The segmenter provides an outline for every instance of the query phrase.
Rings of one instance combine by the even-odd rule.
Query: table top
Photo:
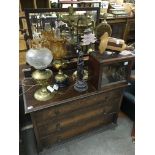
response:
[[[28,85],[35,85],[34,80],[33,82],[32,78],[28,78],[21,82],[25,85],[22,85],[23,91],[24,92],[23,95],[24,103],[25,113],[30,113],[44,109],[49,107],[56,106],[62,104],[80,99],[86,98],[87,97],[105,92],[107,92],[116,89],[122,88],[127,86],[127,84],[124,84],[113,88],[111,87],[107,89],[108,88],[101,90],[96,90],[96,89],[88,80],[88,90],[87,90],[84,92],[78,92],[74,90],[74,85],[75,81],[70,81],[70,85],[68,87],[61,89],[55,93],[53,98],[47,101],[39,101],[34,98],[34,93],[38,88],[37,86],[31,87],[33,86],[25,86]],[[28,88],[33,87],[30,89]]]
[[[22,81],[22,85],[23,91],[24,92],[23,95],[24,101],[25,113],[29,113],[46,108],[57,105],[65,103],[71,101],[86,97],[91,95],[96,91],[95,87],[88,82],[88,90],[84,92],[81,92],[81,93],[74,90],[74,85],[75,81],[71,80],[69,80],[69,86],[64,88],[59,89],[59,91],[55,92],[55,93],[53,98],[47,101],[38,101],[34,98],[34,94],[37,89],[39,88],[38,86],[34,86],[35,84],[34,80],[31,78],[27,78]]]

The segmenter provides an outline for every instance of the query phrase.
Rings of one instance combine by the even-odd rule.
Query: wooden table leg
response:
[[[117,124],[118,114],[119,113],[117,113],[113,115],[113,123],[116,124]]]

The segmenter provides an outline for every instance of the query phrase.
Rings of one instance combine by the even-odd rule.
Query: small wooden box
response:
[[[124,84],[128,82],[130,76],[132,65],[134,60],[134,56],[132,54],[130,55],[123,56],[118,53],[113,53],[115,54],[108,55],[107,52],[100,54],[96,52],[97,53],[92,53],[89,58],[88,66],[90,74],[89,75],[91,83],[93,84],[95,88],[99,90],[102,89],[109,87],[113,87],[115,86]]]

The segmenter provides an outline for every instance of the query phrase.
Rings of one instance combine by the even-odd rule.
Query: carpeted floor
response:
[[[130,137],[133,124],[133,122],[126,117],[119,117],[118,122],[118,126],[111,128],[112,126],[110,125],[86,134],[84,134],[66,142],[62,144],[56,145],[48,149],[44,149],[39,155],[134,155],[135,153],[135,145],[132,141],[131,136]]]

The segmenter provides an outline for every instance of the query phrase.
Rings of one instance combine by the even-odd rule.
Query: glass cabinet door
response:
[[[123,82],[127,80],[128,72],[128,61],[124,61],[126,62],[120,62],[112,64],[110,64],[103,66],[102,71],[102,76],[101,85],[102,87],[109,84],[119,82]]]

